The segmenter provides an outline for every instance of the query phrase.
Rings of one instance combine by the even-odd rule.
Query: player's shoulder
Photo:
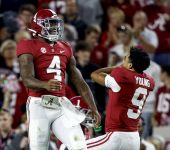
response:
[[[73,54],[73,52],[71,44],[69,42],[62,40],[60,41],[58,41],[57,44],[60,48],[66,51],[66,54],[69,59]]]
[[[17,44],[17,56],[19,56],[23,54],[30,54],[35,55],[35,52],[37,51],[34,50],[36,47],[38,43],[39,45],[40,41],[36,39],[23,39],[25,40],[20,40]]]
[[[158,89],[158,93],[159,93],[166,90],[166,86],[164,85],[160,86]]]
[[[62,40],[60,41],[58,41],[58,45],[66,48],[70,48],[71,50],[72,47],[70,43],[66,41]]]
[[[18,45],[22,44],[26,44],[27,45],[32,44],[34,40],[32,39],[24,39],[22,40],[21,40],[17,43]]]
[[[134,74],[134,71],[129,70],[124,67],[121,65],[117,66],[112,70],[120,73],[119,75],[123,75],[121,76],[125,75],[126,76],[128,74]]]
[[[121,66],[117,66],[113,68],[111,74],[109,74],[117,80],[121,80],[124,74],[123,71],[124,73],[124,68]]]
[[[116,66],[115,66],[112,71],[116,71],[115,70],[119,71],[123,71],[125,69],[120,65]]]
[[[38,41],[34,39],[22,39],[24,40],[20,40],[17,44],[17,49],[27,48],[31,49],[34,47],[32,46],[36,44],[35,43],[39,42]]]
[[[112,71],[112,73],[119,75],[117,76],[123,76],[121,77],[126,76],[128,76],[126,75],[132,72],[130,71],[121,65],[118,66],[115,66]]]
[[[32,40],[27,40],[23,39],[25,40],[21,40],[17,43],[17,47],[19,45],[26,45],[30,44]]]

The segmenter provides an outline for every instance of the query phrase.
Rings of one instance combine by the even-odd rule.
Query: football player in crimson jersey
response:
[[[161,79],[164,84],[164,86],[160,87],[157,92],[156,99],[156,110],[155,110],[156,112],[155,117],[157,125],[163,125],[161,126],[170,125],[170,65],[164,65],[166,66],[162,66],[161,77]]]
[[[21,76],[23,80],[25,86],[27,87],[29,96],[27,104],[27,111],[29,123],[29,136],[30,146],[31,150],[47,150],[48,148],[50,128],[54,132],[55,136],[71,150],[85,150],[86,146],[84,136],[80,126],[80,122],[84,121],[85,115],[82,113],[78,112],[69,100],[65,96],[65,72],[67,72],[73,83],[76,87],[79,93],[86,101],[92,111],[93,116],[96,120],[96,127],[100,121],[100,116],[97,110],[96,106],[94,102],[93,96],[89,88],[83,79],[80,73],[76,67],[76,63],[73,54],[71,46],[66,42],[61,40],[63,33],[63,21],[58,17],[56,13],[49,9],[42,9],[37,12],[34,16],[32,20],[31,28],[29,29],[35,37],[35,39],[29,40],[24,40],[19,42],[17,46],[17,55],[18,55],[21,72]]]
[[[93,139],[87,140],[87,148],[91,150],[133,150],[139,150],[140,146],[140,139],[138,131],[138,126],[139,120],[143,106],[148,95],[150,91],[152,91],[154,87],[154,82],[152,78],[143,72],[144,70],[148,68],[150,64],[150,60],[148,55],[143,51],[139,48],[135,47],[136,48],[131,48],[129,54],[125,57],[123,61],[123,65],[116,67],[112,67],[100,69],[92,73],[91,78],[96,82],[100,84],[109,88],[109,100],[107,105],[106,114],[106,118],[105,127],[106,134]]]

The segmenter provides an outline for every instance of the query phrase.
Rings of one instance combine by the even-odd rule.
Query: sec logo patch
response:
[[[39,50],[43,53],[46,53],[47,51],[45,47],[43,47]]]

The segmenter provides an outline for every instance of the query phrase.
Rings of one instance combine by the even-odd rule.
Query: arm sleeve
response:
[[[32,47],[31,41],[29,40],[21,40],[17,45],[17,55],[18,57],[23,54],[32,54],[33,56],[33,51],[31,45]]]
[[[109,88],[112,88],[110,89],[114,92],[119,92],[121,88],[114,78],[115,77],[112,77],[109,75],[108,74],[105,78],[105,86]]]

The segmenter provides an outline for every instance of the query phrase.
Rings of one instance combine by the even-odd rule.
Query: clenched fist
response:
[[[44,87],[47,91],[51,92],[56,91],[58,91],[62,89],[62,86],[60,81],[54,79],[50,79],[49,81],[44,83]]]

